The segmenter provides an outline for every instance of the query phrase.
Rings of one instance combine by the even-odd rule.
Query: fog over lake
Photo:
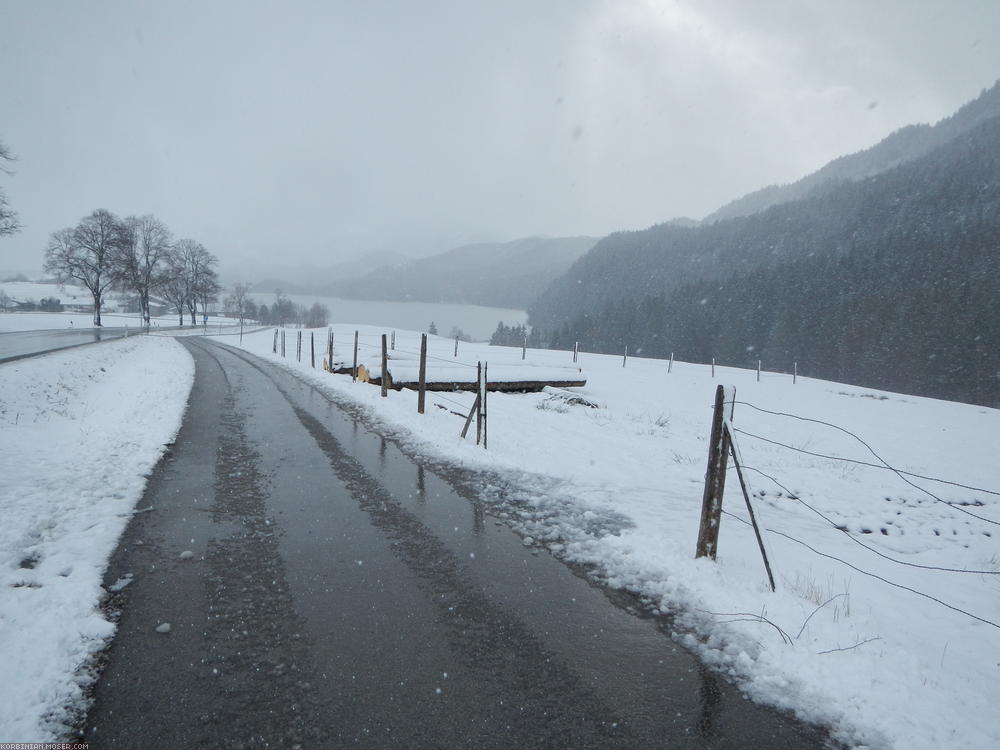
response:
[[[355,323],[401,329],[424,331],[434,322],[440,335],[448,336],[454,326],[459,328],[475,340],[488,340],[500,321],[508,325],[526,324],[527,313],[522,310],[455,304],[416,302],[400,302],[357,300],[312,295],[286,294],[287,298],[298,305],[309,307],[316,301],[329,308],[329,323]],[[252,298],[257,302],[271,306],[274,302],[274,293],[251,293]]]

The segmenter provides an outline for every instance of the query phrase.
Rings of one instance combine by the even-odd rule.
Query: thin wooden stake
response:
[[[281,356],[284,358],[286,355],[286,333],[284,328],[282,328],[281,333]]]
[[[274,334],[273,347],[273,353],[277,355],[278,345],[278,338],[279,332],[276,327]]]
[[[296,353],[297,361],[301,362],[302,340],[302,333],[301,329],[297,330],[297,334]]]
[[[460,436],[464,439],[466,436],[473,418],[477,413],[480,407],[479,396],[477,395],[476,399],[468,415]]]
[[[668,364],[668,369],[667,371],[669,375],[672,371],[672,368],[674,360],[674,354],[675,353],[671,352]]]
[[[527,340],[527,336],[525,336],[523,340],[522,351],[522,361],[525,360],[526,356]]]
[[[573,357],[573,363],[577,363],[578,361],[578,349],[579,343],[578,341],[574,342]]]
[[[623,363],[622,365],[624,369],[626,366],[628,354],[628,347],[626,344],[625,346],[623,358]]]
[[[730,445],[728,439],[728,431],[724,429],[725,388],[719,384],[716,392],[707,468],[700,525],[696,549],[696,558],[708,556],[715,561],[717,553],[722,503]]]
[[[796,384],[797,380],[797,362],[793,362],[793,385]]]
[[[715,366],[716,362],[714,356],[711,361],[711,375],[714,379],[715,375]]]
[[[359,335],[358,329],[356,330],[354,340],[353,360],[352,375],[352,382],[356,382],[358,373],[358,357]]]
[[[759,358],[757,361],[756,378],[757,382],[760,382],[761,374],[761,361]]]
[[[418,403],[417,410],[419,414],[424,414],[425,406],[426,380],[427,341],[427,333],[421,334],[421,342],[419,366],[418,393]]]
[[[772,591],[777,590],[762,537],[754,514],[739,458],[739,451],[727,425],[725,430],[730,442],[730,450],[752,525],[762,557]]]
[[[459,339],[456,335],[455,339],[454,354],[455,355],[453,356],[457,358],[458,352]]]
[[[314,370],[315,366],[315,340],[314,333],[312,330],[310,333],[311,361],[311,366]]]
[[[388,372],[388,362],[387,335],[382,333],[381,340],[381,349],[382,353],[381,364],[381,397],[387,397],[389,373]]]

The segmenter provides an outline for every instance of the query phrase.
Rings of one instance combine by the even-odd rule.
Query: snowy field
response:
[[[178,430],[193,378],[193,361],[183,348],[171,338],[138,336],[0,365],[0,582],[0,737],[1,741],[37,741],[58,739],[64,724],[82,704],[83,667],[114,633],[98,609],[105,566],[145,487],[148,474]]]
[[[485,497],[532,543],[563,558],[592,565],[598,578],[641,594],[652,608],[675,613],[675,636],[760,701],[792,710],[804,719],[832,726],[846,744],[876,748],[1000,748],[1000,719],[991,703],[1000,685],[1000,470],[993,454],[1000,428],[1000,411],[837,384],[764,372],[759,383],[753,371],[704,366],[651,360],[580,354],[579,364],[589,384],[581,390],[604,408],[573,407],[542,394],[488,396],[488,452],[459,436],[463,421],[435,404],[461,413],[471,407],[474,394],[428,393],[426,415],[416,414],[416,393],[391,391],[383,400],[379,388],[310,368],[307,331],[302,363],[295,361],[295,331],[287,331],[285,359],[272,353],[273,329],[245,338],[244,348],[285,365],[311,381],[372,409],[383,426],[418,454],[485,472]],[[758,517],[778,587],[771,593],[735,473],[727,481],[717,563],[693,559],[700,514],[715,386],[720,383],[737,387],[733,423]],[[461,343],[458,359],[468,369],[481,359],[494,368],[521,366],[521,349]],[[361,326],[360,361],[377,371],[382,329]],[[452,341],[431,336],[429,368],[458,368]],[[572,353],[529,351],[526,365],[545,368],[572,366]],[[419,335],[396,331],[398,368],[412,368]],[[335,326],[335,360],[351,362],[354,326]],[[318,364],[326,341],[326,329],[316,331]],[[914,476],[948,480],[964,487]]]
[[[765,372],[759,384],[753,372],[688,364],[629,358],[580,354],[587,395],[603,408],[571,406],[542,394],[489,394],[489,451],[458,437],[463,421],[446,410],[468,411],[473,394],[428,393],[426,415],[416,414],[416,393],[392,391],[383,399],[378,388],[309,367],[307,333],[303,363],[295,362],[295,330],[287,330],[286,359],[272,353],[273,329],[244,337],[244,347],[363,407],[414,453],[481,472],[484,498],[533,545],[593,567],[596,577],[639,593],[652,608],[675,613],[675,636],[756,698],[828,726],[848,745],[878,748],[1000,748],[1000,724],[990,700],[1000,686],[1000,556],[995,535],[1000,517],[1000,472],[992,454],[1000,411],[902,395]],[[80,697],[75,671],[111,633],[98,611],[100,573],[158,455],[178,427],[192,373],[189,355],[168,338],[142,337],[1,366],[0,507],[6,519],[0,537],[4,584],[0,589],[0,663],[13,665],[0,691],[0,738],[41,739],[57,737],[61,708]],[[717,383],[736,386],[733,422],[778,587],[770,592],[735,474],[727,482],[718,561],[694,560],[714,391]],[[493,368],[521,366],[521,350],[462,343],[456,361],[453,341],[431,337],[432,366],[468,369],[481,359]],[[571,353],[528,351],[527,366],[550,369],[572,366]],[[397,365],[412,366],[419,335],[396,331]],[[361,362],[374,366],[381,329],[361,326]],[[354,326],[335,326],[336,359],[350,361]],[[316,331],[318,365],[327,335]],[[846,432],[864,439],[879,457]]]

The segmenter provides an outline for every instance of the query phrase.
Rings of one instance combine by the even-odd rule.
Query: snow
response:
[[[105,567],[159,457],[178,431],[193,377],[193,362],[181,345],[169,338],[138,336],[0,365],[0,515],[0,659],[5,677],[0,684],[0,738],[9,741],[57,740],[72,710],[79,708],[90,659],[113,636],[114,628],[99,609]],[[123,579],[115,584],[119,590],[130,582]]]
[[[309,366],[308,345],[302,362],[295,361],[294,330],[286,343],[287,358],[273,354],[274,328],[245,336],[243,347],[370,411],[373,421],[427,461],[468,468],[482,497],[521,534],[524,545],[587,565],[596,579],[640,593],[650,609],[672,613],[674,636],[756,699],[832,727],[836,738],[852,746],[878,748],[1000,748],[1000,724],[988,700],[1000,684],[1000,559],[996,542],[1000,517],[1000,476],[992,452],[1000,422],[998,410],[888,393],[781,374],[717,367],[714,380],[708,366],[663,361],[579,354],[588,385],[577,390],[600,408],[570,404],[552,394],[489,394],[489,451],[458,435],[464,422],[450,412],[468,413],[474,393],[428,393],[426,415],[417,415],[415,391],[390,392]],[[169,338],[138,337],[0,366],[3,383],[0,439],[3,583],[0,587],[0,657],[10,678],[0,688],[0,738],[56,739],[63,708],[80,699],[79,669],[113,632],[97,608],[103,567],[159,453],[178,427],[191,378],[190,357]],[[734,471],[728,474],[717,561],[694,558],[715,389],[719,383],[736,387],[731,423],[778,588],[771,592],[748,516]],[[521,350],[462,342],[456,359],[453,340],[429,336],[434,366],[469,369],[482,359],[491,368],[574,369],[570,352],[531,351],[522,365]],[[335,360],[351,362],[354,329],[361,333],[361,363],[377,367],[383,329],[370,326],[335,325]],[[419,351],[419,334],[396,330],[396,351],[400,362]],[[326,329],[317,329],[317,365],[325,355]],[[949,479],[967,488],[914,476]],[[880,467],[882,459],[905,475]],[[236,346],[238,336],[218,339]]]
[[[527,546],[543,546],[564,559],[589,565],[598,580],[639,593],[652,609],[674,614],[674,636],[756,699],[832,727],[836,738],[849,745],[877,748],[1000,748],[1000,724],[988,700],[1000,684],[1000,555],[997,550],[1000,478],[992,450],[1000,425],[998,410],[902,395],[776,373],[731,368],[689,364],[635,358],[581,354],[578,361],[589,384],[578,391],[603,408],[576,407],[548,394],[489,394],[489,451],[458,437],[463,422],[448,411],[467,413],[475,396],[470,393],[428,393],[426,415],[416,414],[416,392],[403,390],[381,399],[379,389],[296,362],[294,345],[275,356],[273,329],[245,337],[243,348],[280,363],[321,387],[369,408],[378,422],[420,456],[481,472],[481,494],[520,531]],[[715,388],[719,383],[736,387],[731,424],[778,589],[771,593],[735,472],[728,473],[717,561],[694,560]],[[573,368],[572,353],[530,350],[523,364],[520,349],[463,343],[456,359],[453,340],[429,336],[430,363],[470,370],[480,359],[498,372],[504,367]],[[354,330],[360,330],[360,362],[377,370],[384,329],[361,325],[336,325],[334,360],[351,362]],[[419,333],[396,331],[397,359],[405,361],[419,351]],[[913,474],[950,480],[982,491],[921,479]],[[326,329],[316,330],[317,348],[325,355]],[[952,572],[906,566],[912,564],[979,572]],[[839,426],[855,434],[877,452],[877,456]]]

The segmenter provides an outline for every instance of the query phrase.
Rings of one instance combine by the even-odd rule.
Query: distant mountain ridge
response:
[[[543,329],[549,345],[571,348],[575,340],[592,351],[621,352],[625,346],[648,355],[703,361],[712,357],[734,365],[753,366],[759,356],[771,367],[790,368],[793,361],[818,377],[1000,407],[1000,115],[985,118],[982,98],[958,113],[972,114],[979,123],[915,158],[861,179],[835,181],[799,200],[780,203],[758,213],[688,228],[665,223],[642,231],[615,233],[600,242],[529,308],[530,323]]]
[[[579,236],[563,238],[532,237],[501,243],[480,243],[458,247],[441,254],[380,268],[359,278],[334,281],[323,288],[327,293],[337,296],[358,299],[456,303],[519,309],[525,309],[551,283],[597,243],[598,238]]]
[[[787,185],[769,186],[748,194],[723,206],[704,218],[701,223],[706,224],[761,212],[774,205],[796,200],[832,189],[843,182],[860,180],[880,173],[929,153],[933,149],[974,128],[986,120],[1000,115],[1000,80],[978,97],[935,125],[920,124],[903,127],[870,148],[835,159],[817,171]]]

